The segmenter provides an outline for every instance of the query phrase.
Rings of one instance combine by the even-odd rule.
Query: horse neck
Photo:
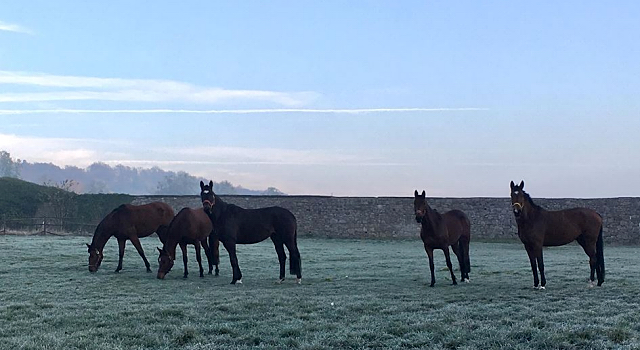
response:
[[[438,228],[441,221],[441,214],[440,214],[435,210],[431,208],[427,203],[426,206],[426,212],[422,222],[424,227],[425,225],[431,229],[431,231],[435,232],[437,228]]]
[[[166,241],[163,246],[163,248],[169,255],[172,260],[175,260],[176,256],[176,251],[178,243],[179,243],[178,240],[173,237],[168,237]]]
[[[526,220],[530,221],[531,220],[535,220],[546,213],[547,211],[543,208],[533,202],[530,197],[529,197],[525,199],[523,210],[523,219]]]
[[[107,229],[106,230],[104,226],[100,225],[99,225],[94,234],[91,245],[95,248],[102,252],[103,249],[107,242],[113,235],[113,234],[112,230]]]

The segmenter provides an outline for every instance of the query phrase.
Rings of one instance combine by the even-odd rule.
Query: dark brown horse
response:
[[[218,241],[212,242],[213,246],[211,250],[207,243],[207,239],[212,232],[213,226],[208,216],[202,208],[197,209],[183,208],[170,223],[169,227],[162,235],[163,249],[158,248],[160,255],[158,259],[159,266],[157,276],[158,279],[163,279],[173,266],[176,258],[176,248],[179,243],[181,248],[184,266],[184,278],[188,277],[187,260],[187,244],[195,245],[196,257],[199,267],[200,277],[204,277],[201,256],[201,245],[203,246],[208,260],[209,268],[209,275],[213,270],[213,265],[215,265],[215,276],[219,274],[218,263],[219,265],[219,258]]]
[[[433,253],[434,248],[443,250],[446,259],[446,263],[451,275],[453,285],[457,284],[455,275],[454,275],[450,258],[449,245],[458,259],[461,275],[461,280],[465,282],[469,282],[470,263],[469,256],[470,230],[470,222],[466,215],[460,210],[452,210],[442,214],[431,208],[426,201],[426,192],[424,191],[419,195],[416,189],[414,193],[414,209],[417,223],[421,223],[421,231],[420,235],[423,242],[425,250],[428,256],[431,275],[431,280],[430,287],[433,287],[435,283]]]
[[[524,245],[529,257],[534,280],[534,289],[544,289],[546,284],[543,259],[543,246],[559,246],[567,244],[575,240],[581,245],[590,260],[590,276],[591,286],[594,282],[594,273],[597,273],[599,287],[604,281],[605,271],[604,264],[602,231],[603,227],[601,217],[595,210],[584,208],[575,208],[556,211],[548,211],[535,204],[529,195],[524,192],[524,180],[517,186],[511,180],[511,201],[513,210],[518,228],[518,236]],[[540,272],[540,281],[536,267]]]
[[[231,284],[242,283],[242,275],[238,263],[236,252],[236,244],[250,244],[257,243],[269,238],[274,242],[280,265],[279,283],[284,281],[286,256],[284,246],[288,249],[290,257],[290,273],[295,274],[297,278],[296,282],[301,283],[301,259],[297,244],[297,222],[295,216],[288,210],[277,206],[257,209],[245,209],[235,205],[225,203],[213,191],[213,181],[206,185],[200,180],[201,191],[200,195],[204,210],[208,215],[214,226],[214,236],[218,238],[228,252],[233,272],[233,276]]]
[[[160,202],[154,202],[138,206],[129,204],[124,204],[116,208],[103,219],[98,225],[95,231],[91,244],[87,244],[89,256],[89,272],[96,272],[101,264],[103,257],[103,249],[109,239],[113,236],[117,238],[119,246],[119,262],[115,272],[119,272],[122,268],[122,264],[126,241],[130,240],[133,244],[142,258],[146,266],[147,272],[151,272],[150,265],[145,255],[141,245],[139,239],[150,235],[157,231],[161,231],[169,225],[174,215],[174,211],[168,204]]]

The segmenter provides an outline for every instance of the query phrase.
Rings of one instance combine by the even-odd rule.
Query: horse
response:
[[[157,248],[160,254],[158,260],[159,266],[157,274],[157,279],[163,279],[173,266],[176,258],[176,246],[179,244],[181,248],[184,266],[184,272],[183,277],[187,278],[188,274],[187,263],[187,244],[192,244],[195,246],[196,256],[199,266],[200,277],[204,277],[204,272],[201,259],[201,245],[203,246],[208,260],[209,268],[209,274],[212,274],[214,264],[215,266],[215,276],[219,276],[219,253],[217,240],[211,242],[213,246],[210,249],[207,241],[213,229],[212,223],[203,208],[195,209],[187,208],[183,208],[172,220],[167,230],[162,235],[161,240],[163,243],[163,249]]]
[[[511,192],[511,204],[518,229],[518,235],[524,246],[529,258],[533,275],[535,289],[545,289],[546,282],[543,259],[543,246],[561,246],[576,240],[589,257],[590,267],[590,286],[594,285],[594,273],[597,273],[598,280],[597,285],[601,286],[604,281],[605,271],[603,249],[603,238],[602,234],[603,226],[602,217],[596,211],[586,208],[575,208],[556,211],[548,211],[534,203],[529,195],[524,190],[524,180],[517,186],[512,180],[510,184]],[[536,268],[540,271],[540,281]]]
[[[231,284],[242,283],[242,274],[240,270],[236,253],[236,244],[252,244],[260,242],[270,237],[275,246],[280,265],[280,271],[278,283],[282,283],[285,279],[285,267],[286,257],[284,246],[288,249],[290,257],[290,273],[296,276],[296,283],[301,284],[301,259],[297,244],[297,222],[295,216],[288,210],[278,206],[255,209],[245,209],[233,204],[226,203],[214,193],[212,180],[207,186],[200,180],[200,196],[204,210],[208,215],[214,227],[213,234],[224,246],[228,252],[233,272]]]
[[[153,202],[148,204],[140,205],[123,204],[116,208],[105,217],[98,225],[95,230],[91,244],[87,244],[89,256],[89,271],[93,273],[98,270],[103,258],[103,249],[109,239],[113,236],[117,238],[119,246],[119,262],[115,272],[119,272],[122,268],[123,257],[125,246],[127,240],[131,241],[142,258],[146,266],[147,272],[151,272],[150,265],[141,246],[139,238],[145,237],[157,232],[162,232],[170,223],[174,216],[174,212],[171,206],[165,203],[159,202]]]
[[[449,245],[458,259],[461,275],[461,280],[465,282],[470,282],[469,276],[470,268],[469,250],[470,236],[470,222],[466,214],[459,210],[452,210],[441,214],[430,207],[426,200],[426,193],[424,189],[420,195],[417,190],[414,193],[414,209],[416,221],[421,224],[421,230],[420,235],[424,244],[424,248],[428,257],[431,276],[430,288],[434,286],[435,282],[433,255],[434,249],[440,249],[444,252],[446,263],[451,275],[453,285],[457,285],[450,258]]]

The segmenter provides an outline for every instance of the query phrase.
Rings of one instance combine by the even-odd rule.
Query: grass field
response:
[[[108,242],[100,272],[91,275],[87,270],[86,237],[40,237],[0,236],[0,348],[5,349],[241,349],[255,348],[346,349],[383,348],[482,349],[571,349],[640,348],[640,258],[637,247],[605,247],[607,273],[604,287],[587,289],[588,264],[586,255],[575,245],[545,250],[545,258],[548,284],[545,291],[533,291],[531,273],[524,249],[520,244],[471,242],[471,283],[451,287],[441,251],[436,253],[436,286],[428,288],[428,264],[420,240],[396,241],[299,239],[303,263],[303,285],[296,285],[290,276],[282,286],[275,283],[278,271],[276,254],[270,241],[250,246],[239,246],[239,260],[244,276],[244,285],[230,285],[231,274],[226,251],[221,250],[221,276],[198,278],[194,250],[190,248],[190,278],[183,280],[181,258],[164,281],[155,279],[158,240],[154,237],[141,240],[155,273],[146,273],[142,261],[131,244],[127,245],[123,272],[113,273],[117,263],[117,242]]]

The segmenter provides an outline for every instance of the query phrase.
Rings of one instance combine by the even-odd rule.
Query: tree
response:
[[[284,195],[284,193],[274,187],[268,187],[264,192],[263,190],[262,195],[273,196],[277,196]]]
[[[0,177],[5,177],[20,178],[20,166],[21,162],[18,158],[17,162],[13,160],[9,152],[2,150],[4,151],[0,151]]]
[[[156,191],[156,194],[161,195],[190,195],[199,193],[198,182],[197,178],[185,172],[181,171],[177,173],[172,172],[165,176],[163,180],[158,183]]]
[[[225,195],[230,195],[237,194],[237,190],[233,184],[226,180],[225,180],[221,182],[215,182],[214,185],[214,191],[216,194]]]

